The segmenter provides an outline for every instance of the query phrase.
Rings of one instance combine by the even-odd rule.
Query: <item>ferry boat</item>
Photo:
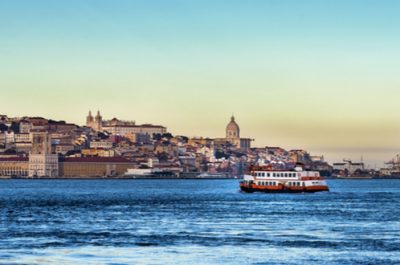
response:
[[[297,167],[293,170],[289,171],[281,170],[273,170],[269,167],[252,167],[250,170],[250,175],[244,175],[243,179],[240,183],[240,189],[245,192],[251,193],[252,192],[293,193],[312,192],[329,191],[329,188],[326,182],[320,175],[318,171],[304,171],[301,167]]]

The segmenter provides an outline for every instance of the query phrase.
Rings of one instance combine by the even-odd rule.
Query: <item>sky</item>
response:
[[[193,136],[223,137],[231,115],[235,115],[243,137],[254,138],[253,146],[280,146],[287,149],[305,149],[316,155],[324,155],[329,162],[339,161],[345,158],[364,161],[371,166],[380,166],[400,152],[400,33],[400,1],[342,0],[240,0],[180,0],[115,0],[21,1],[0,0],[0,113],[16,116],[40,116],[72,122],[83,125],[88,111],[100,110],[103,117],[134,120],[138,123],[164,124],[172,133]]]

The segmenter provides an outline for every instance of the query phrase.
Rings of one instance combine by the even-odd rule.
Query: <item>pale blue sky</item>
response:
[[[39,1],[0,1],[0,87],[3,100],[0,108],[0,112],[12,115],[39,115],[83,124],[87,111],[100,109],[106,118],[116,117],[166,125],[174,134],[199,135],[215,137],[222,136],[231,113],[235,113],[244,136],[256,138],[255,146],[278,145],[288,148],[304,148],[316,153],[324,153],[330,161],[349,156],[357,159],[362,155],[373,164],[398,154],[400,147],[400,108],[398,102],[400,91],[399,71],[400,67],[400,1],[293,1],[204,1]]]

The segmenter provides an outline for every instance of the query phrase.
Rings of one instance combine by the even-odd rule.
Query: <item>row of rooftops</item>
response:
[[[68,157],[66,158],[60,157],[59,162],[83,163],[133,163],[133,162],[123,157]],[[0,157],[0,162],[27,162],[29,161],[29,157],[16,156],[14,157]]]

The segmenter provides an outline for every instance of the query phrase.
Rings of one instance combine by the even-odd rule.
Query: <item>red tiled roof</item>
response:
[[[26,161],[27,162],[29,161],[28,157],[9,157],[5,158],[0,158],[0,162],[22,162]]]
[[[59,160],[62,162],[67,162],[78,163],[82,162],[89,163],[132,163],[131,161],[125,158],[121,157],[69,157]]]

